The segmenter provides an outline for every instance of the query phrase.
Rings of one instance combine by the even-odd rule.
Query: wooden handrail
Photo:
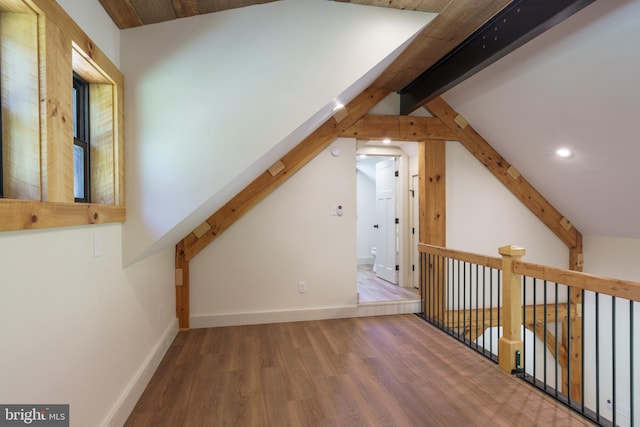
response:
[[[456,250],[449,249],[437,246],[430,245],[419,242],[418,247],[419,252],[452,258],[462,261],[468,262],[500,270],[502,269],[502,259],[498,257],[493,257]]]
[[[618,279],[536,264],[520,261],[513,261],[513,273],[525,276],[599,293],[635,301],[640,301],[640,283],[626,280]],[[419,252],[442,256],[501,270],[502,266],[501,258],[482,255],[425,244],[419,242],[418,247]]]
[[[640,283],[590,274],[530,263],[519,261],[513,263],[513,272],[525,276],[569,286],[590,291],[635,301],[640,301]]]

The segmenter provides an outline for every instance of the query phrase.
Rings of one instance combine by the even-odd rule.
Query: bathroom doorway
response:
[[[417,160],[418,144],[414,142],[406,142],[358,141],[356,161],[357,229],[357,261],[359,302],[380,302],[415,299],[415,291],[413,280],[413,257],[411,253],[412,241],[411,237],[412,225],[411,202],[412,176],[417,174]],[[390,172],[386,179],[391,181],[395,192],[395,197],[384,198],[388,191],[380,187],[376,191],[376,164]],[[380,278],[382,265],[389,276]],[[382,243],[387,250],[385,255],[379,251]],[[385,212],[386,221],[380,218],[379,212]],[[390,169],[381,166],[392,165]],[[388,234],[381,236],[385,230]]]
[[[357,237],[358,265],[370,266],[376,276],[393,284],[397,284],[398,280],[396,272],[397,256],[397,228],[395,223],[396,213],[396,186],[397,156],[358,156],[356,161],[357,181]]]

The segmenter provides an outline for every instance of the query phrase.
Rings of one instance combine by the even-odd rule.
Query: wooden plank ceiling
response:
[[[124,29],[198,15],[218,12],[231,9],[272,2],[278,0],[98,0],[119,28]],[[450,0],[333,0],[336,1],[364,5],[387,7],[399,9],[438,13],[446,7]]]

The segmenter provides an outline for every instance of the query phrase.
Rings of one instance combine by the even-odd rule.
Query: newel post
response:
[[[522,355],[523,347],[523,343],[521,334],[522,316],[522,287],[521,289],[522,275],[514,274],[512,267],[513,261],[520,261],[525,253],[525,249],[511,245],[499,248],[499,252],[502,256],[502,275],[503,293],[502,300],[503,322],[503,333],[499,340],[498,347],[498,356],[500,368],[506,372],[510,373],[517,368],[516,353]]]

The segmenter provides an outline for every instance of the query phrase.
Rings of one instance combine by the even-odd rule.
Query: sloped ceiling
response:
[[[630,238],[640,238],[640,190],[640,136],[638,122],[640,115],[640,56],[636,53],[640,40],[640,3],[635,1],[596,2],[446,93],[443,97],[458,111],[559,210],[585,235]],[[568,159],[557,158],[555,151],[561,147],[571,148],[574,154]]]
[[[640,216],[640,200],[634,187],[640,182],[640,173],[635,164],[640,158],[634,121],[640,111],[637,95],[639,87],[635,77],[640,69],[638,56],[634,52],[640,38],[633,21],[640,15],[639,6],[632,1],[619,2],[597,2],[448,92],[443,96],[453,107],[467,117],[470,123],[556,207],[573,222],[584,235],[593,235],[640,238],[640,228],[634,220]],[[419,73],[425,67],[414,64],[423,57],[412,55],[413,62],[402,63],[398,72],[387,70],[386,76],[401,77],[374,84],[396,91],[402,88],[412,66]],[[554,156],[555,148],[567,146],[576,150],[572,158],[560,160]],[[429,27],[437,25],[456,27],[450,22],[438,22],[439,16]]]
[[[277,0],[158,0],[151,1],[145,0],[99,0],[109,15],[120,29],[124,29],[198,15],[218,12],[231,9],[272,2]],[[448,4],[450,0],[333,0],[339,2],[386,7],[407,10],[438,13]]]

